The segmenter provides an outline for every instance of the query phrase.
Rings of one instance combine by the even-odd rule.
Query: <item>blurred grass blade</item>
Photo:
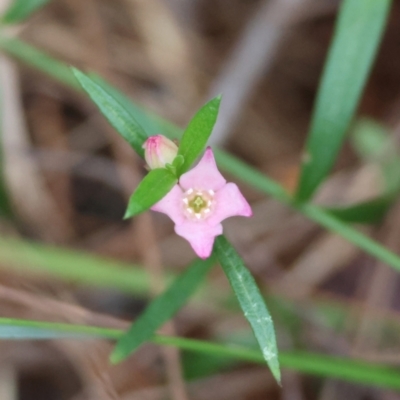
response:
[[[110,358],[112,363],[117,363],[123,360],[127,357],[141,345],[147,341],[151,340],[157,330],[163,325],[181,308],[185,305],[189,298],[200,284],[211,267],[216,262],[212,257],[206,260],[197,260],[184,272],[173,283],[165,292],[153,300],[143,313],[136,320],[131,327],[121,338],[118,342]]]
[[[43,245],[22,240],[0,237],[0,265],[1,269],[7,268],[27,274],[40,275],[46,274],[70,282],[93,286],[118,289],[122,292],[139,296],[148,295],[150,286],[148,274],[141,267],[81,252]]]
[[[3,23],[10,24],[20,23],[27,18],[33,13],[38,10],[51,0],[13,0],[12,2],[4,14],[1,19]]]
[[[80,71],[74,68],[72,68],[73,73],[83,88],[110,123],[142,158],[145,155],[142,146],[148,136],[142,127],[137,122],[127,109],[122,106],[114,97],[92,79]]]
[[[2,134],[3,128],[2,124],[3,118],[2,119],[3,111],[3,99],[2,94],[0,88],[0,217],[12,217],[12,212],[11,205],[9,200],[6,186],[5,182],[4,167],[3,142],[3,138]]]
[[[336,26],[333,42],[330,49],[317,98],[309,134],[306,145],[300,180],[296,196],[298,200],[305,201],[309,199],[319,185],[326,177],[335,161],[357,106],[368,76],[381,39],[390,6],[392,0],[344,0],[341,7]]]
[[[283,367],[308,374],[324,377],[341,379],[350,382],[396,390],[400,390],[400,372],[397,368],[339,357],[314,353],[293,351],[295,352],[280,352],[280,362]],[[0,337],[4,339],[20,339],[24,336],[28,339],[53,339],[55,335],[64,333],[74,335],[78,338],[101,338],[115,340],[125,335],[122,330],[96,327],[25,320],[0,318],[0,330],[5,329]],[[162,345],[174,346],[180,349],[212,356],[225,357],[255,363],[264,364],[265,360],[258,351],[236,346],[223,345],[190,339],[166,336],[156,336],[152,338],[152,342]],[[21,329],[17,334],[6,336],[6,329]],[[24,328],[29,329],[34,336],[29,336],[27,332],[23,332]],[[41,330],[41,334],[34,333],[34,329]],[[45,336],[47,332],[49,336]]]
[[[189,123],[183,134],[179,147],[178,155],[182,155],[184,158],[184,162],[180,169],[181,174],[182,173],[186,172],[205,149],[208,139],[211,134],[217,118],[221,100],[221,96],[218,96],[207,103],[198,111]]]
[[[151,170],[142,180],[130,198],[127,210],[125,214],[124,219],[130,218],[147,210],[165,196],[177,182],[177,177],[168,170],[164,168],[156,168],[158,169]]]
[[[333,216],[345,222],[352,223],[356,223],[371,224],[380,222],[385,215],[391,205],[394,201],[396,197],[387,195],[377,198],[346,207],[326,208],[324,209]]]
[[[72,89],[82,91],[81,87],[74,76],[70,67],[64,63],[55,59],[49,55],[26,43],[16,38],[8,37],[0,34],[0,49],[7,53],[7,54],[40,71],[53,78]]]
[[[280,383],[280,372],[278,356],[278,352],[272,319],[256,284],[251,274],[244,264],[242,260],[233,247],[224,236],[218,236],[215,241],[216,255],[234,291],[242,309],[253,330],[262,352],[264,358],[268,364],[275,379]]]
[[[119,337],[123,333],[119,330],[113,329],[92,327],[88,326],[51,322],[46,322],[22,319],[0,318],[0,339],[26,340],[39,339],[37,340],[50,339],[75,338],[77,339],[101,337],[99,338],[109,338],[114,339]]]

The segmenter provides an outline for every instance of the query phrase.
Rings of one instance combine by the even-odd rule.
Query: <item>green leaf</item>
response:
[[[88,76],[98,85],[106,92],[115,99],[118,103],[122,105],[124,109],[128,111],[133,118],[144,130],[148,136],[150,136],[164,132],[162,126],[153,115],[138,105],[134,103],[124,94],[120,91],[115,88],[103,79],[97,75],[93,73],[89,73]]]
[[[309,199],[328,174],[336,159],[357,106],[368,76],[380,42],[387,18],[391,0],[343,0],[335,30],[334,38],[329,53],[317,98],[305,151],[300,180],[296,196],[299,201],[305,201]]]
[[[184,306],[189,298],[194,292],[204,278],[206,274],[215,262],[212,257],[206,260],[197,260],[179,277],[174,282],[165,292],[153,300],[147,308],[133,324],[129,330],[124,334],[118,342],[110,358],[112,363],[117,363],[125,359],[141,345],[147,341],[151,340],[157,330],[171,318],[180,308]]]
[[[136,120],[126,108],[111,94],[97,83],[91,78],[75,68],[72,68],[73,73],[83,88],[110,123],[142,158],[144,155],[144,151],[142,147],[143,143],[148,137],[143,128],[138,124]]]
[[[4,168],[3,142],[2,137],[2,126],[0,126],[0,217],[12,217],[12,210],[10,200],[9,200],[5,181]],[[0,96],[0,120],[1,122],[1,117],[3,113],[2,98]]]
[[[400,390],[400,373],[398,368],[340,357],[302,351],[280,352],[280,361],[283,367],[304,373],[322,377],[335,378],[350,382],[396,390]],[[0,336],[4,339],[54,339],[59,334],[65,333],[80,338],[85,338],[89,337],[116,340],[124,334],[121,330],[115,329],[77,325],[14,319],[0,318]],[[258,352],[244,347],[224,345],[197,340],[159,335],[152,338],[153,342],[161,345],[174,346],[180,349],[212,356],[225,357],[255,363],[264,364],[265,360]],[[6,329],[16,329],[13,334],[7,335]],[[35,334],[34,329],[41,332]]]
[[[51,0],[14,0],[6,11],[2,18],[2,22],[8,24],[13,24],[21,22],[27,18],[33,13],[38,10]]]
[[[6,37],[5,35],[0,35],[0,48],[9,55],[17,59],[23,63],[36,69],[42,72],[70,88],[81,91],[81,87],[77,81],[69,66],[32,46],[18,39],[10,37]]]
[[[43,276],[48,275],[76,284],[77,283],[92,286],[117,289],[121,292],[138,296],[146,296],[149,292],[150,285],[148,273],[140,266],[109,259],[82,252],[30,242],[23,240],[0,237],[0,266],[2,270],[6,268],[15,271],[20,271],[27,275]]]
[[[393,196],[384,196],[346,207],[326,208],[324,209],[333,216],[345,222],[352,223],[360,223],[369,224],[376,223],[382,220],[391,205],[395,199]]]
[[[164,168],[156,168],[158,169],[151,170],[142,180],[130,198],[127,210],[125,214],[124,219],[130,218],[147,210],[165,196],[177,182],[177,177],[168,170]]]
[[[251,274],[244,264],[242,260],[233,247],[224,236],[218,236],[215,241],[215,248],[217,257],[235,293],[246,318],[249,322],[253,330],[263,355],[270,368],[273,375],[279,384],[281,379],[278,356],[278,352],[272,319],[258,288]]]
[[[198,111],[189,123],[183,135],[179,146],[178,155],[182,155],[184,157],[184,161],[180,169],[181,174],[182,173],[186,172],[205,149],[208,139],[211,134],[217,118],[221,100],[221,96],[218,96],[207,103]]]

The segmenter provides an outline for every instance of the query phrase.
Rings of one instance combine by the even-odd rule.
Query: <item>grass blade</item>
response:
[[[110,123],[142,158],[145,155],[142,146],[148,136],[142,127],[137,122],[127,109],[122,106],[115,98],[102,87],[95,82],[94,80],[77,69],[73,68],[72,71],[80,84]]]
[[[300,179],[296,197],[300,201],[305,201],[309,199],[319,185],[326,177],[335,161],[355,111],[368,76],[381,39],[390,6],[392,0],[344,0],[341,7],[332,44],[329,53],[317,98],[309,134],[307,141]]]
[[[124,219],[130,218],[147,210],[165,196],[177,182],[176,176],[166,169],[162,168],[156,168],[158,169],[151,170],[142,180],[130,198],[127,210],[125,214]]]
[[[178,155],[182,155],[184,158],[184,162],[179,171],[182,173],[186,172],[205,149],[207,141],[211,134],[217,118],[221,100],[221,96],[218,96],[207,103],[198,111],[189,123],[183,134],[179,147]]]
[[[8,37],[0,34],[0,48],[9,55],[17,59],[25,64],[34,68],[42,72],[70,88],[81,91],[81,87],[74,76],[70,67],[58,60],[30,45],[16,38]]]
[[[26,241],[0,237],[0,265],[2,269],[7,267],[17,271],[37,275],[49,274],[55,277],[69,282],[100,287],[117,289],[121,292],[138,296],[148,295],[150,284],[148,274],[139,266],[108,259],[86,253],[54,247]]]
[[[12,212],[11,205],[9,200],[6,186],[5,182],[4,167],[3,142],[2,135],[3,125],[2,127],[0,122],[0,217],[12,217]],[[3,113],[3,99],[0,91],[0,121],[3,120],[1,117]]]
[[[390,195],[376,198],[353,205],[345,207],[325,208],[328,213],[344,222],[351,223],[373,224],[382,220],[391,205],[395,200],[394,196],[388,196]]]
[[[147,308],[133,324],[129,330],[124,334],[118,342],[111,356],[111,363],[118,363],[126,358],[142,344],[147,341],[151,340],[157,330],[172,317],[179,309],[183,307],[191,295],[192,295],[211,267],[216,262],[212,257],[206,260],[197,260],[179,277],[174,282],[165,292],[153,300]]]
[[[397,368],[351,359],[302,351],[294,351],[292,352],[280,352],[280,362],[283,367],[304,373],[324,377],[335,378],[368,386],[373,386],[396,390],[400,390],[400,373]],[[0,337],[4,339],[21,339],[23,335],[27,339],[54,339],[56,334],[69,334],[79,338],[86,338],[90,337],[115,340],[125,335],[123,331],[116,329],[56,323],[4,318],[0,318]],[[153,343],[177,347],[183,350],[215,356],[222,356],[243,361],[264,364],[265,360],[259,351],[237,346],[230,346],[190,339],[158,335],[152,338]],[[20,329],[18,334],[7,336],[4,329]],[[41,330],[42,334],[34,333],[34,329]],[[25,329],[29,330],[33,336],[29,336]],[[48,337],[44,336],[47,331]]]
[[[8,24],[12,24],[19,23],[26,19],[33,13],[38,10],[51,0],[14,0],[6,11],[2,18],[2,22]]]
[[[217,236],[215,243],[216,253],[219,261],[234,291],[242,309],[253,330],[262,352],[264,358],[269,366],[274,377],[280,384],[280,373],[278,357],[278,352],[272,319],[258,288],[251,274],[233,247],[224,236]]]

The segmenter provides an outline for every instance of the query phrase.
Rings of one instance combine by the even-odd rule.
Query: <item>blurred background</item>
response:
[[[58,67],[48,62],[48,75],[15,56],[19,44],[0,40],[0,57],[2,168],[5,191],[0,196],[9,199],[11,211],[0,216],[0,316],[123,328],[142,311],[148,300],[162,290],[169,276],[178,274],[194,257],[188,243],[174,234],[172,222],[162,214],[150,213],[122,222],[128,198],[145,173],[144,163],[107,123],[90,101],[75,87],[50,76]],[[340,3],[339,0],[52,0],[22,24],[2,28],[2,36],[21,40],[63,62],[86,71],[95,71],[139,104],[183,128],[200,105],[215,94],[223,93],[220,115],[211,143],[225,149],[293,191],[296,185],[300,162],[316,92]],[[251,219],[234,218],[225,222],[224,229],[263,289],[276,324],[279,347],[283,349],[302,349],[361,358],[377,363],[400,364],[400,284],[396,273],[363,253],[343,239],[324,230],[275,201],[265,197],[242,182],[237,182],[251,203],[255,214]],[[146,345],[121,365],[109,366],[108,357],[112,344],[102,340],[84,341],[59,340],[55,341],[0,342],[0,400],[194,399],[273,399],[292,400],[313,399],[392,400],[400,398],[395,392],[283,370],[283,389],[278,388],[266,367]],[[371,198],[382,190],[381,159],[396,156],[400,135],[400,3],[395,0],[376,63],[359,108],[358,118],[332,175],[319,191],[316,202],[338,206]],[[162,332],[193,338],[254,346],[254,339],[220,268],[213,269],[199,295]],[[107,288],[96,288],[36,270],[42,247],[32,254],[24,246],[27,239],[52,248],[51,266],[59,263],[67,269],[72,260],[61,249],[92,253],[125,268],[140,264],[136,296]],[[400,207],[395,203],[380,223],[359,228],[397,252],[400,245]],[[0,5],[4,11],[9,2],[2,0]],[[33,53],[29,59],[43,62]]]

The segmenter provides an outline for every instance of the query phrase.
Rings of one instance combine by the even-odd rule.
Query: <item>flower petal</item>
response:
[[[183,212],[182,191],[179,185],[175,185],[166,196],[165,196],[157,203],[151,207],[151,210],[163,213],[169,216],[176,225],[182,224],[186,219]]]
[[[213,226],[209,226],[203,222],[189,221],[181,225],[175,225],[175,232],[179,235],[188,240],[191,246],[195,252],[199,257],[203,259],[208,258],[211,254],[213,247],[215,237],[222,234],[223,229],[221,223]]]
[[[185,191],[191,188],[195,189],[206,190],[210,189],[215,191],[221,188],[225,185],[226,181],[217,168],[212,149],[208,147],[198,164],[192,169],[181,176],[179,182],[180,185]]]
[[[237,185],[233,183],[229,183],[215,193],[215,207],[211,216],[205,221],[208,225],[212,226],[218,224],[223,220],[229,217],[234,216],[244,216],[248,217],[252,215],[252,210],[248,202],[243,196],[240,191]]]

